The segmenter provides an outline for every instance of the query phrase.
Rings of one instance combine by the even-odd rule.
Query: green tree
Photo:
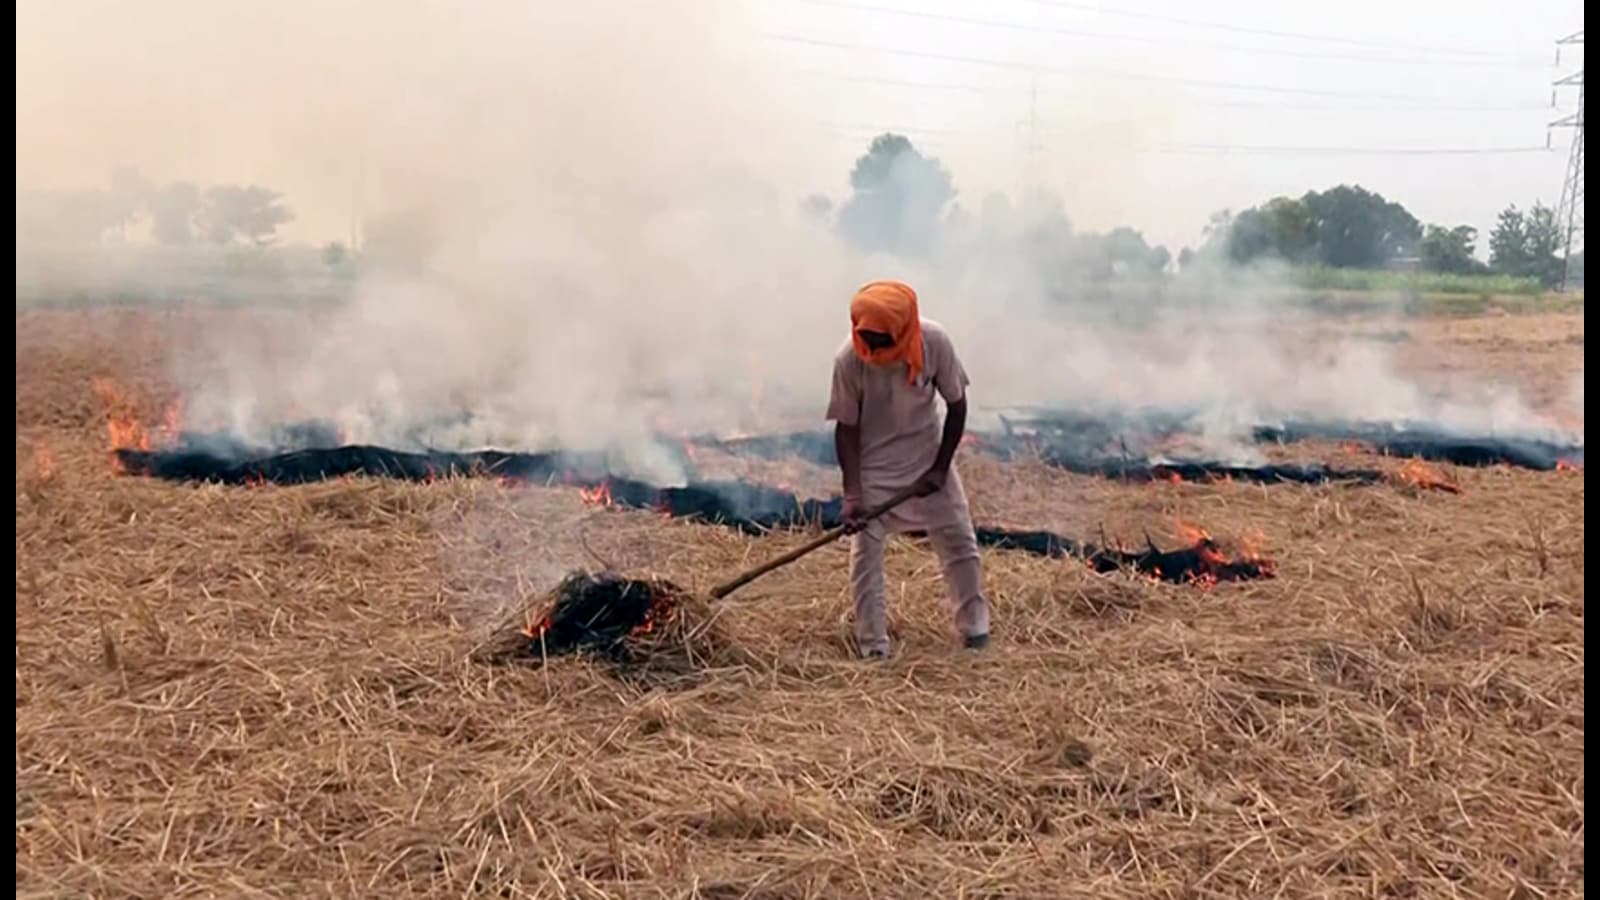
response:
[[[1378,268],[1396,258],[1412,254],[1421,238],[1421,226],[1417,219],[1401,205],[1358,186],[1341,185],[1324,192],[1308,192],[1302,199],[1309,213],[1315,238],[1317,260],[1324,265],[1349,268]]]
[[[1418,249],[1422,264],[1427,271],[1461,274],[1471,274],[1481,271],[1483,267],[1475,255],[1476,229],[1466,224],[1449,229],[1436,225],[1427,225]]]
[[[1213,214],[1205,229],[1204,250],[1224,252],[1229,259],[1241,263],[1268,256],[1294,263],[1320,263],[1328,266],[1377,268],[1395,258],[1414,252],[1422,236],[1421,224],[1403,207],[1361,187],[1339,186],[1324,192],[1309,191],[1300,198],[1278,197],[1234,215],[1226,210]]]
[[[1490,234],[1490,265],[1496,273],[1520,276],[1526,269],[1528,257],[1527,227],[1524,215],[1514,204],[1499,213],[1495,227]]]
[[[1545,287],[1558,286],[1561,280],[1563,248],[1563,231],[1557,219],[1555,210],[1536,202],[1527,214],[1528,276],[1538,278]]]
[[[204,203],[200,213],[203,234],[213,243],[226,244],[237,238],[243,238],[258,246],[271,243],[276,238],[276,229],[281,225],[293,220],[293,215],[282,203],[282,194],[262,187],[224,185],[210,188],[204,193]]]
[[[1552,209],[1537,202],[1525,213],[1512,204],[1501,212],[1490,236],[1491,268],[1498,273],[1512,276],[1538,278],[1546,287],[1560,284],[1562,267],[1563,232]]]
[[[936,159],[923,156],[906,137],[888,132],[872,140],[867,153],[857,160],[850,176],[852,194],[840,208],[836,224],[842,234],[862,249],[916,256],[927,254],[935,242],[945,207],[956,196],[950,176]]]

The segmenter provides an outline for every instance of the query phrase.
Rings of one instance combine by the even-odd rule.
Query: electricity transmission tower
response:
[[[1579,253],[1583,251],[1584,161],[1584,72],[1580,70],[1554,82],[1555,87],[1577,86],[1577,111],[1551,123],[1552,128],[1560,127],[1574,129],[1560,201],[1557,211],[1558,221],[1565,230],[1561,291],[1566,291],[1569,285],[1571,259],[1575,248]],[[1560,47],[1564,45],[1583,45],[1583,35],[1581,30],[1558,41],[1558,60]]]
[[[1038,119],[1038,92],[1036,78],[1031,85],[1029,107],[1027,117],[1018,123],[1018,141],[1022,156],[1021,192],[1018,199],[1025,202],[1039,187],[1039,158],[1042,147]]]

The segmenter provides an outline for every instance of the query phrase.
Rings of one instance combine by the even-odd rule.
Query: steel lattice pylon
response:
[[[1582,253],[1584,245],[1584,85],[1583,70],[1555,81],[1555,86],[1576,86],[1578,90],[1576,112],[1551,123],[1552,127],[1568,127],[1574,130],[1556,219],[1564,230],[1562,283],[1561,288],[1564,292],[1569,286],[1573,253]],[[1559,51],[1559,45],[1583,44],[1583,32],[1579,31],[1557,42]]]
[[[1572,141],[1560,205],[1558,209],[1558,219],[1565,229],[1562,289],[1566,290],[1572,254],[1583,251],[1584,213],[1584,155],[1583,96],[1580,88],[1578,110],[1575,116],[1575,133]]]

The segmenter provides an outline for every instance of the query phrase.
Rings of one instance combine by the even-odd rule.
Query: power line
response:
[[[1467,147],[1298,146],[1294,145],[1264,145],[1217,143],[1186,143],[1171,142],[1152,144],[1129,144],[1121,148],[1133,152],[1171,154],[1310,156],[1383,156],[1416,157],[1547,154],[1552,153],[1551,148],[1540,146]],[[875,137],[886,132],[914,135],[921,134],[947,138],[953,135],[994,134],[990,129],[943,129],[871,125],[867,123],[852,124],[820,123],[823,127],[847,137]]]
[[[804,4],[872,13],[1035,33],[1045,32],[1065,36],[1132,42],[1159,46],[1173,44],[1174,40],[1145,35],[1093,31],[905,9],[833,0],[793,0]],[[1279,49],[1222,43],[1176,39],[1186,46],[1200,46],[1240,53],[1307,59],[1323,59],[1385,64],[1449,66],[1453,65],[1479,67],[1487,65],[1509,67],[1547,67],[1549,63],[1534,60],[1493,62],[1479,59],[1460,59],[1448,60],[1331,53],[1292,49]]]
[[[1445,105],[1434,103],[1409,103],[1385,105],[1364,104],[1314,105],[1258,103],[1192,98],[1187,101],[1188,105],[1208,107],[1268,109],[1290,111],[1373,112],[1517,112],[1548,111],[1549,105],[1536,103],[1492,105],[1488,104],[1467,104]],[[1031,86],[950,82],[927,82],[866,75],[854,75],[816,70],[801,70],[794,74],[807,78],[827,78],[835,80],[915,89],[960,91],[978,93],[1024,93],[1031,91]],[[1040,89],[1040,93],[1065,95],[1070,92],[1060,90]]]
[[[1042,6],[1092,12],[1103,15],[1174,24],[1269,37],[1293,39],[1369,48],[1443,54],[1447,55],[1508,58],[1512,55],[1501,51],[1439,47],[1306,33],[1239,25],[1124,9],[1068,0],[1025,0]]]
[[[1321,97],[1340,97],[1371,100],[1376,99],[1431,103],[1435,99],[1420,96],[1356,92],[1180,78],[1100,69],[1096,67],[1025,63],[1017,61],[832,41],[795,35],[763,33],[761,37],[774,41],[843,50],[874,52],[902,56],[1018,70],[1066,73],[1097,72],[1108,78],[1165,83],[1220,89]]]
[[[1228,154],[1313,155],[1441,156],[1482,155],[1503,155],[1533,153],[1550,153],[1549,148],[1538,146],[1490,147],[1343,147],[1278,146],[1193,143],[1195,144],[1161,144],[1152,148],[1160,152],[1194,152]]]

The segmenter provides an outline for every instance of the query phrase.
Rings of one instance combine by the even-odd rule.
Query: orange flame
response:
[[[97,376],[91,379],[91,389],[106,408],[109,444],[111,450],[127,449],[150,450],[150,438],[148,430],[138,419],[134,411],[134,405],[123,387],[109,378]]]
[[[532,639],[538,639],[548,631],[552,624],[552,620],[548,615],[536,623],[530,619],[526,622],[521,630],[522,634]]]
[[[676,613],[677,599],[673,594],[663,593],[655,596],[643,621],[631,630],[630,636],[635,636],[652,633],[655,629],[658,622],[664,626],[672,622]]]
[[[1556,463],[1555,470],[1561,472],[1583,472],[1583,466],[1566,459],[1558,459]]]
[[[110,416],[108,420],[108,432],[111,450],[132,449],[147,451],[151,449],[149,432],[142,423],[132,419],[119,416]]]
[[[1210,534],[1203,528],[1178,521],[1176,527],[1180,535],[1192,544],[1200,544],[1212,541]]]
[[[1401,467],[1397,474],[1398,478],[1419,488],[1445,491],[1451,493],[1461,493],[1461,488],[1449,480],[1436,468],[1418,459],[1411,459]]]
[[[173,401],[167,405],[163,411],[159,434],[162,443],[169,443],[175,440],[181,432],[183,417],[183,408],[181,399]]]
[[[579,488],[580,496],[585,503],[592,505],[606,507],[613,505],[611,490],[608,482],[602,482],[594,488]]]

